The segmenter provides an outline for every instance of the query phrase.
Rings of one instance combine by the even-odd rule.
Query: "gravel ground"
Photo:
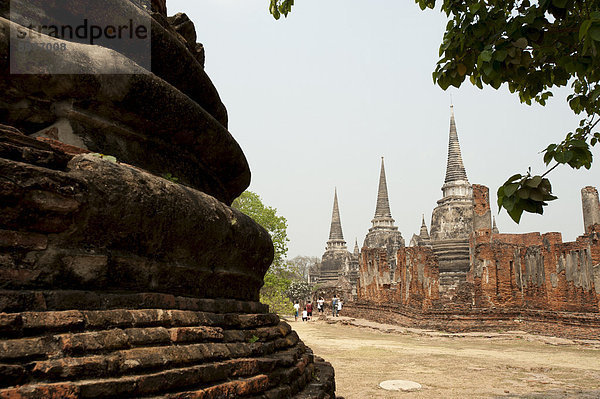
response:
[[[574,341],[556,338],[535,336],[519,331],[491,333],[450,334],[440,332],[405,328],[340,317],[334,324],[330,318],[326,321],[296,322],[288,321],[301,338],[315,353],[333,364],[336,373],[337,395],[348,399],[385,398],[571,398],[600,398],[600,341]],[[379,383],[386,380],[406,380],[418,382],[424,388],[416,392],[386,391],[379,387]]]

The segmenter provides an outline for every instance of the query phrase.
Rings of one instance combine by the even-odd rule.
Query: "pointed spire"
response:
[[[332,217],[330,231],[329,240],[344,240],[343,236],[339,211],[338,201],[337,194],[337,187],[335,190]]]
[[[493,222],[492,233],[497,234],[499,234],[499,231],[497,227],[496,222],[495,216],[493,216]]]
[[[423,239],[425,240],[429,240],[430,238],[427,227],[425,222],[424,215],[422,217],[422,223],[419,236]]]
[[[360,253],[360,249],[359,249],[357,240],[355,237],[355,245],[354,250],[353,252],[355,256],[358,256]]]
[[[377,201],[375,214],[375,218],[384,217],[391,218],[391,213],[389,203],[387,187],[385,171],[384,164],[384,159],[382,156],[381,161],[381,166],[379,184]]]
[[[463,164],[460,147],[455,121],[453,105],[451,105],[450,131],[449,136],[448,155],[447,170],[446,172],[445,183],[461,180],[464,181],[468,181],[465,169]]]

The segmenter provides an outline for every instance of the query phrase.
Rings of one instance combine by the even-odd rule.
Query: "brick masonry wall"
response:
[[[600,308],[600,225],[587,226],[588,234],[580,237],[574,242],[563,243],[561,233],[494,234],[491,230],[491,219],[488,187],[473,184],[473,206],[474,230],[470,237],[470,269],[467,276],[467,282],[461,286],[461,292],[450,302],[442,300],[439,293],[439,263],[432,251],[425,247],[402,248],[397,252],[396,269],[391,268],[385,251],[380,249],[367,249],[362,252],[358,297],[359,302],[399,307],[422,310],[439,309],[457,313],[472,309],[496,309],[517,310],[526,309],[548,311],[585,312],[598,313]]]
[[[396,269],[392,270],[389,264],[386,251],[379,249],[365,249],[362,253],[363,259],[361,263],[360,276],[358,286],[358,299],[382,304],[389,303],[396,303],[415,308],[428,309],[437,305],[439,298],[439,269],[436,257],[431,249],[426,247],[410,247],[399,249],[396,254]]]
[[[489,242],[472,242],[472,263],[468,279],[474,286],[474,304],[477,307],[522,308],[580,312],[599,312],[600,298],[595,280],[596,275],[600,242],[596,234],[583,236],[574,242],[563,243],[560,233],[548,233],[541,236],[538,232],[528,234],[494,234]]]

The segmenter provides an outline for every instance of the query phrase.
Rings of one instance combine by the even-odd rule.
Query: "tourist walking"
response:
[[[337,315],[338,317],[342,309],[343,303],[342,299],[340,298],[338,301]]]
[[[332,315],[333,317],[337,317],[338,307],[338,303],[339,301],[336,294],[334,294],[332,301]]]
[[[319,314],[324,312],[324,302],[325,302],[323,297],[319,297],[319,299],[317,301],[317,306]]]
[[[297,321],[299,314],[299,310],[300,306],[298,302],[299,301],[295,301],[293,306],[295,311],[295,321]]]
[[[308,320],[310,320],[312,318],[313,306],[310,300],[306,305],[306,308]]]
[[[305,310],[307,309],[303,310],[302,315],[302,321],[305,322],[303,321],[308,321],[308,319],[307,310]]]

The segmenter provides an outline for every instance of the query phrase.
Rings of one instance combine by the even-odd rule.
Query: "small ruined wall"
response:
[[[363,259],[361,266],[358,293],[358,300],[384,304],[399,304],[415,308],[428,309],[436,305],[439,298],[439,271],[437,260],[431,248],[423,247],[399,248],[396,254],[396,269],[390,268],[386,251],[381,249],[364,249],[362,253]]]
[[[357,286],[357,296],[359,300],[363,299],[379,303],[384,303],[391,300],[390,294],[393,277],[387,257],[387,251],[384,249],[377,249],[363,248],[361,255],[361,259],[359,271],[359,278]]]
[[[578,339],[597,339],[600,333],[600,313],[581,313],[524,309],[503,309],[499,308],[491,309],[437,309],[425,310],[409,308],[396,304],[376,304],[365,301],[351,302],[344,306],[343,316],[366,319],[386,324],[392,324],[412,328],[418,328],[430,330],[440,330],[455,333],[461,333],[477,331],[526,331],[531,333]]]
[[[560,233],[548,233],[541,236],[538,232],[528,234],[494,234],[488,242],[473,243],[473,253],[471,269],[467,278],[474,284],[474,303],[475,307],[522,308],[580,312],[598,312],[600,296],[596,283],[599,246],[599,241],[595,234],[580,237],[576,242],[563,243]]]

